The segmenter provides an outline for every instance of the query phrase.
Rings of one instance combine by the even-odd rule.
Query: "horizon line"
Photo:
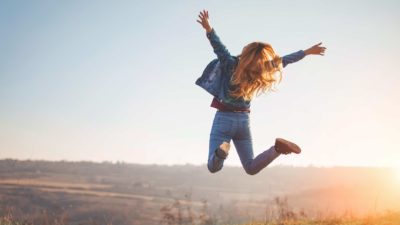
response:
[[[197,167],[206,166],[205,162],[201,164],[185,163],[166,164],[150,163],[146,163],[128,162],[120,160],[112,161],[113,160],[107,161],[81,160],[70,160],[62,159],[58,160],[40,159],[34,159],[26,158],[28,159],[6,158],[0,158],[0,162],[3,161],[8,161],[31,162],[50,162],[73,163],[85,163],[100,164],[123,165],[129,165],[152,166],[170,166],[168,167],[177,166],[193,166]],[[393,169],[398,167],[392,166],[376,166],[354,165],[316,165],[312,164],[306,165],[297,165],[281,164],[270,166],[268,168],[286,167],[307,168],[328,168],[326,169],[333,168],[361,168],[382,169]],[[242,168],[242,166],[236,165],[224,165],[224,167],[235,168]]]

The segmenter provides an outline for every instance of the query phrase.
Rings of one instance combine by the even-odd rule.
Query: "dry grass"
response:
[[[242,169],[227,168],[220,174],[210,176],[204,168],[191,166],[147,166],[103,163],[99,164],[92,163],[50,162],[0,160],[0,225],[71,225],[86,224],[139,225],[143,224],[200,225],[240,224],[247,225],[292,225],[299,224],[344,225],[400,225],[398,213],[385,213],[384,209],[400,209],[400,197],[397,186],[391,184],[386,170],[361,169],[271,168],[256,178],[241,176]],[[351,209],[351,213],[336,217],[331,215],[341,215],[347,209]],[[326,176],[334,177],[332,183],[326,180]],[[377,214],[364,217],[369,211]],[[285,187],[296,187],[296,192]],[[281,195],[286,195],[290,200],[290,205],[286,198]],[[274,200],[271,196],[281,196]],[[340,188],[334,185],[341,183]]]
[[[361,218],[354,218],[338,217],[318,219],[311,219],[289,220],[280,221],[262,222],[253,222],[241,224],[242,225],[400,225],[400,212],[387,212],[381,215],[369,215],[365,217]]]
[[[40,179],[3,179],[1,180],[0,181],[0,185],[5,185],[35,187],[57,188],[64,189],[80,189],[84,190],[101,189],[106,189],[112,187],[112,185],[98,184],[81,183],[75,182],[75,183],[50,180]]]
[[[370,215],[363,218],[339,218],[341,217],[334,218],[312,219],[302,218],[304,219],[284,220],[280,221],[280,220],[268,222],[252,222],[241,224],[242,225],[400,225],[400,212],[387,212],[381,215]],[[32,222],[28,221],[19,221],[13,218],[12,214],[0,217],[0,225],[34,225],[38,224],[43,225],[68,225],[68,222],[64,220],[62,215],[57,219],[51,218],[47,215],[43,214],[42,222],[36,224]],[[194,225],[200,224],[204,225],[207,224],[212,225],[223,224],[225,223],[219,223],[215,221],[209,220],[203,220],[199,222],[192,221],[176,220],[172,221],[162,224],[189,224]],[[111,221],[104,221],[103,225],[104,224],[111,225],[116,225]],[[92,225],[96,225],[99,223],[91,222],[86,223]]]

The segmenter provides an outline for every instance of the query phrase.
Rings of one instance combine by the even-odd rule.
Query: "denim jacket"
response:
[[[247,109],[250,108],[250,101],[247,101],[242,98],[237,98],[233,97],[228,93],[235,88],[230,83],[232,75],[238,63],[239,58],[231,55],[227,49],[220,40],[216,33],[214,29],[210,32],[206,34],[212,46],[214,51],[218,58],[213,60],[207,65],[200,78],[196,79],[196,84],[198,85],[214,96],[216,98],[225,105],[234,107],[235,108]],[[284,68],[287,65],[298,61],[305,57],[305,54],[303,50],[301,50],[282,57],[282,63]]]

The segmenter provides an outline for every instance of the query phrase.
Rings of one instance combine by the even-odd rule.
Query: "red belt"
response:
[[[219,112],[245,112],[250,113],[250,109],[242,110],[224,110],[218,109]]]
[[[234,108],[226,105],[219,101],[217,100],[219,99],[214,98],[211,104],[211,106],[219,110],[217,111],[224,112],[250,112],[250,109],[248,108],[244,109],[238,108]]]

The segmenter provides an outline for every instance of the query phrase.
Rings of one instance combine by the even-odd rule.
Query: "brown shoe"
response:
[[[301,151],[300,147],[293,143],[284,139],[280,138],[276,138],[275,145],[275,149],[278,153],[285,154],[295,153],[297,154],[301,153]]]

